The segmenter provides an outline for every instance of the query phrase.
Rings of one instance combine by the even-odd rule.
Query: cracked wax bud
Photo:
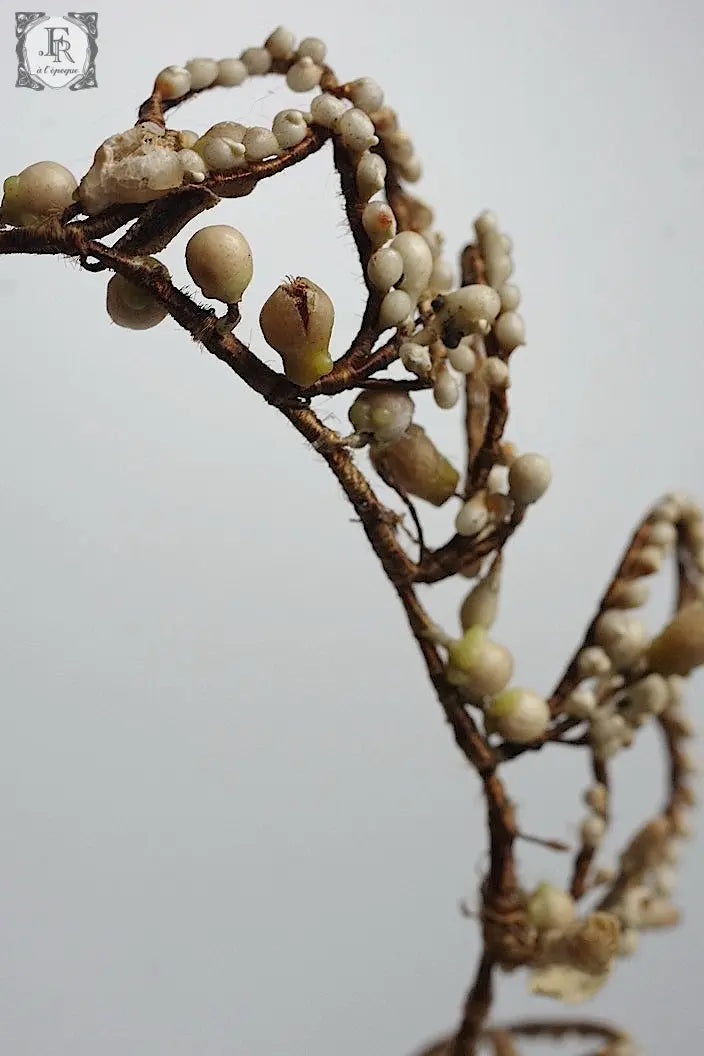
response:
[[[411,423],[414,410],[413,400],[406,392],[398,391],[366,390],[359,394],[349,409],[348,417],[356,432],[362,434],[370,434],[378,443],[387,443],[395,441],[402,437]]]
[[[529,920],[539,931],[562,930],[572,924],[575,918],[575,901],[569,893],[547,882],[538,885],[527,901],[526,908]]]
[[[73,193],[79,185],[70,171],[58,163],[50,161],[39,161],[25,168],[17,175],[7,177],[4,182],[2,202],[0,206],[0,220],[18,226],[29,226],[35,224],[52,214],[61,212],[73,203]]]
[[[486,628],[479,625],[474,625],[466,630],[462,638],[450,642],[448,646],[448,675],[452,681],[464,686],[475,696],[492,696],[502,691],[508,683],[513,673],[513,658],[510,652],[503,646],[489,638]]]
[[[370,451],[372,464],[382,476],[388,476],[400,490],[426,501],[437,507],[441,506],[455,493],[459,480],[459,473],[437,449],[422,427],[412,423],[400,439],[391,444],[380,447],[372,444]]]
[[[518,743],[530,743],[538,739],[546,732],[550,718],[550,710],[546,701],[533,691],[521,688],[512,688],[501,693],[485,708],[485,717],[488,731],[498,733],[506,740]]]
[[[186,266],[191,276],[206,297],[232,304],[239,303],[252,278],[253,266],[251,250],[245,237],[236,229],[228,225],[212,225],[200,229],[190,239],[186,247]]]
[[[106,290],[106,309],[110,317],[117,325],[134,330],[145,330],[157,325],[167,316],[168,312],[164,307],[149,291],[118,274],[114,274],[109,280]],[[153,256],[145,259],[154,264],[160,263]]]
[[[308,387],[332,370],[333,363],[329,353],[329,346],[334,320],[334,308],[331,300],[324,290],[305,277],[295,277],[281,284],[270,296],[262,307],[259,318],[261,330],[268,344],[281,355],[285,376],[295,384],[302,387]]]
[[[695,601],[683,606],[657,637],[652,641],[648,654],[649,665],[652,670],[663,675],[687,675],[695,668],[704,664],[704,601]]]

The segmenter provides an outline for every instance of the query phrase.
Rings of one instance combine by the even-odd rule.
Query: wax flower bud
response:
[[[526,908],[529,921],[538,931],[561,930],[570,925],[575,919],[575,904],[573,898],[568,892],[556,887],[549,883],[545,882],[538,885],[527,901]]]
[[[437,449],[422,427],[412,423],[401,438],[393,443],[381,446],[372,443],[370,450],[370,457],[373,465],[382,476],[387,476],[401,491],[422,499],[437,507],[442,506],[455,492],[460,476],[451,464]]]
[[[404,435],[412,420],[414,409],[413,401],[407,393],[400,391],[366,390],[355,399],[348,412],[349,420],[358,434],[368,434],[380,444],[394,442]]]
[[[448,646],[448,674],[453,681],[464,686],[475,696],[492,696],[502,691],[508,683],[513,673],[513,659],[511,653],[503,646],[489,638],[486,628],[480,625],[473,625],[466,630],[462,638],[450,642]]]
[[[486,493],[482,491],[463,504],[455,520],[456,533],[463,536],[474,536],[485,527],[489,519],[489,514],[486,502]]]
[[[232,304],[239,303],[252,278],[253,266],[251,250],[247,241],[240,231],[228,225],[212,225],[200,229],[189,240],[186,247],[186,266],[192,278],[206,297]]]
[[[467,630],[474,625],[479,625],[489,629],[495,621],[497,616],[500,584],[500,566],[499,562],[494,562],[488,574],[472,589],[464,600],[460,609],[460,620],[463,630]]]
[[[3,196],[0,208],[0,220],[16,226],[30,226],[39,222],[54,213],[60,213],[72,204],[74,192],[78,185],[72,173],[59,163],[48,161],[40,161],[27,167],[17,175],[6,177],[3,186]]]
[[[407,230],[401,232],[394,237],[390,246],[399,253],[403,261],[403,279],[399,287],[417,300],[420,293],[427,287],[433,268],[433,259],[431,251],[426,241],[420,233]]]
[[[552,476],[549,462],[543,455],[532,453],[526,453],[517,457],[510,466],[508,479],[510,496],[521,506],[532,504],[542,497],[551,482]]]
[[[683,606],[650,645],[648,660],[650,669],[663,675],[687,675],[695,668],[704,664],[704,601],[697,600]]]
[[[461,288],[439,297],[432,305],[437,305],[436,312],[437,318],[444,330],[444,339],[448,347],[456,347],[461,337],[476,332],[486,333],[500,311],[501,303],[498,293],[491,286],[480,284],[473,284]]]
[[[628,667],[639,659],[648,645],[648,635],[646,629],[642,623],[622,610],[608,609],[599,616],[594,628],[594,637],[596,644],[604,649],[616,669]]]
[[[490,702],[485,709],[485,717],[488,732],[498,733],[506,740],[518,743],[530,743],[541,737],[547,730],[550,718],[550,710],[546,701],[536,693],[522,688],[511,688],[501,693]]]
[[[334,307],[327,293],[308,278],[299,276],[282,283],[270,296],[261,309],[259,320],[262,332],[268,344],[280,354],[283,361],[284,372],[289,380],[300,387],[308,387],[332,370],[333,363],[329,353],[329,347],[334,321]]]
[[[148,329],[160,323],[168,314],[166,308],[147,290],[119,274],[114,274],[109,280],[106,290],[106,309],[111,319],[118,325],[129,329],[138,330]],[[145,259],[154,264],[160,263],[153,256]]]

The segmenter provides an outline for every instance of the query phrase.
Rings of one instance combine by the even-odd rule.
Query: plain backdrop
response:
[[[399,608],[331,474],[288,425],[169,321],[139,334],[112,325],[104,310],[105,279],[60,258],[0,258],[3,335],[0,383],[1,724],[0,749],[0,1049],[9,1056],[325,1056],[402,1056],[454,1025],[478,953],[476,926],[458,913],[461,898],[473,904],[485,855],[479,786],[452,743]],[[47,157],[83,174],[104,137],[130,127],[158,69],[196,55],[237,55],[283,21],[299,35],[320,35],[341,80],[368,74],[379,79],[425,163],[419,193],[433,204],[452,260],[470,235],[474,215],[492,207],[513,239],[529,344],[514,355],[510,439],[551,459],[555,482],[507,549],[505,589],[496,635],[516,653],[518,681],[547,693],[574,648],[635,522],[666,489],[683,488],[704,499],[701,334],[703,7],[689,2],[515,2],[336,6],[329,4],[115,2],[100,8],[97,89],[34,92],[15,87],[14,7],[2,0],[0,166],[3,176]],[[254,247],[255,270],[238,334],[275,366],[256,325],[259,306],[285,274],[305,274],[325,287],[337,305],[335,350],[343,350],[360,317],[363,290],[327,149],[318,156],[190,226],[163,257],[180,286],[193,290],[182,260],[185,241],[199,223],[235,223]],[[704,862],[695,836],[676,895],[686,921],[677,931],[650,933],[583,1013],[613,1018],[636,1034],[648,1054],[698,1050],[704,1042],[701,1008]],[[516,764],[506,773],[525,830],[574,842],[587,770],[583,756],[554,748]],[[268,121],[280,109],[307,101],[272,78],[205,95],[170,117],[171,126],[204,129],[215,120]],[[662,794],[663,776],[656,735],[646,732],[616,766],[616,833],[622,840]],[[524,975],[500,979],[497,1016],[569,1012],[527,994]],[[418,414],[448,455],[461,460],[459,415],[435,410],[428,395],[418,397]],[[520,852],[526,883],[566,877],[567,857],[535,849]],[[435,618],[453,628],[465,580],[422,592]],[[649,616],[654,631],[671,603],[672,572],[661,576]],[[325,420],[345,429],[346,400],[317,401]],[[437,539],[452,527],[449,511],[432,519]],[[704,683],[699,676],[689,690],[696,710]]]

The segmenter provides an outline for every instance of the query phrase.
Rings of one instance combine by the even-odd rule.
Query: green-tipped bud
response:
[[[695,668],[704,664],[704,601],[694,601],[684,606],[656,638],[652,641],[648,654],[648,660],[651,670],[663,675],[687,675]]]
[[[448,643],[448,674],[454,683],[463,685],[474,696],[493,696],[501,691],[508,683],[513,673],[513,659],[510,653],[505,647],[490,639],[485,628],[479,625],[474,625],[466,630],[462,638]]]
[[[357,433],[370,435],[377,443],[391,443],[402,437],[411,423],[415,406],[410,396],[402,391],[366,390],[357,397],[349,409],[348,416],[350,421]]]
[[[437,449],[422,427],[412,423],[400,439],[391,444],[380,446],[372,443],[370,450],[371,462],[380,474],[389,478],[395,486],[405,493],[422,499],[440,508],[455,492],[459,481],[459,474],[451,464]]]
[[[526,908],[529,921],[539,931],[556,930],[562,930],[572,924],[575,918],[575,901],[569,893],[547,882],[538,885],[527,901]]]
[[[506,740],[518,743],[530,743],[540,738],[547,730],[550,718],[550,710],[545,700],[530,690],[519,688],[512,688],[501,693],[492,700],[485,710],[487,730],[499,734]]]
[[[268,344],[279,353],[283,361],[284,372],[290,381],[301,387],[308,387],[332,370],[333,364],[329,351],[330,340],[334,322],[334,307],[327,293],[306,277],[296,277],[280,285],[267,300],[261,310],[259,320],[262,332]]]

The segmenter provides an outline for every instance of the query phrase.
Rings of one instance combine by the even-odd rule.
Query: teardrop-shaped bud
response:
[[[403,492],[425,500],[437,507],[441,506],[455,493],[459,480],[459,473],[437,449],[422,427],[412,423],[402,437],[393,443],[381,446],[373,443],[370,448],[370,457],[373,465],[382,476],[386,476]]]

